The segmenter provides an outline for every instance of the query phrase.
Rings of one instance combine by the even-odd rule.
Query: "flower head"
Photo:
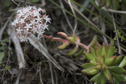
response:
[[[27,37],[31,35],[32,34],[38,35],[36,36],[39,38],[41,38],[43,33],[44,33],[44,30],[47,29],[48,29],[48,22],[49,24],[51,19],[47,16],[49,15],[46,15],[45,9],[37,8],[34,6],[29,6],[27,7],[19,8],[16,13],[17,13],[16,16],[14,20],[11,24],[15,29],[16,30],[15,34],[18,39],[22,42],[27,41]],[[44,23],[44,27],[43,25]]]

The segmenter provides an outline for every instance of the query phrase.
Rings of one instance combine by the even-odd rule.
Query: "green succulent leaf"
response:
[[[96,41],[96,45],[99,49],[100,51],[102,48],[102,46],[97,42]]]
[[[107,56],[107,52],[108,54],[107,49],[107,47],[105,43],[103,43],[102,46],[102,50],[101,51],[103,56],[104,54],[106,58]]]
[[[100,68],[101,70],[101,65],[97,65],[96,67],[95,65],[95,69],[99,70]]]
[[[122,83],[125,82],[126,82],[125,76],[122,74],[118,74],[111,72],[114,77],[117,81]]]
[[[116,57],[117,56],[113,56],[105,60],[105,64],[109,66],[110,65],[115,61]]]
[[[95,57],[95,61],[101,63],[102,64],[103,63],[101,59],[102,58]]]
[[[95,60],[95,56],[92,54],[88,53],[84,53],[86,57],[89,61],[94,60]]]
[[[67,38],[73,45],[75,42],[75,38],[73,37],[69,37]]]
[[[119,84],[119,83],[113,76],[113,81],[114,83],[112,84]]]
[[[83,56],[82,60],[86,60],[87,59],[86,56]]]
[[[101,77],[101,73],[99,73],[97,74],[90,79],[91,82],[98,82]]]
[[[117,66],[108,66],[108,69],[112,72],[119,74],[122,74],[126,72],[125,69],[122,68]]]
[[[89,75],[93,75],[97,74],[99,70],[94,68],[94,69],[91,70],[86,73]]]
[[[68,42],[63,42],[63,44],[58,47],[58,49],[62,49],[66,48],[69,44]]]
[[[89,47],[93,47],[95,44],[97,40],[97,36],[95,35],[92,40],[90,44],[89,43]]]
[[[102,55],[101,59],[103,63],[104,61],[105,63],[105,55]]]
[[[117,56],[114,62],[110,65],[113,65],[111,66],[119,64],[122,59],[122,56]]]
[[[111,74],[108,69],[104,69],[106,70],[103,70],[103,73],[106,79],[109,80],[111,79]]]
[[[126,66],[126,56],[125,56],[119,65],[119,67],[123,67]]]
[[[102,53],[101,52],[101,48],[97,46],[95,48],[95,53],[98,58],[101,58]]]
[[[91,47],[89,49],[91,54],[95,55],[95,49]]]
[[[91,64],[97,65],[98,64],[95,60],[91,60],[90,63]]]
[[[97,65],[95,64],[90,63],[86,63],[80,66],[83,68],[87,68],[94,67]]]
[[[67,54],[70,56],[74,54],[74,52],[75,54],[78,48],[78,45],[76,45],[74,49],[70,52]]]
[[[77,57],[82,55],[84,51],[84,48],[82,49],[77,53],[73,56],[76,57]]]
[[[106,84],[107,79],[105,77],[103,72],[101,72],[101,76],[100,83],[98,84]]]
[[[115,54],[115,49],[113,45],[111,43],[108,47],[107,59],[108,58],[112,56],[113,56],[114,52]]]
[[[88,74],[87,73],[87,72],[95,68],[96,67],[92,67],[84,69],[83,68],[82,73]]]
[[[94,82],[98,84],[106,84],[106,80],[107,82],[106,78],[105,78],[103,73],[101,73],[103,72],[99,73],[94,76],[89,80],[92,82]]]

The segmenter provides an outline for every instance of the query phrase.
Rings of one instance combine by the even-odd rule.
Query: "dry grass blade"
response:
[[[100,23],[101,21],[101,32],[102,30],[104,34],[106,31],[106,25],[105,24],[101,19]],[[104,36],[102,36],[104,40],[104,41],[108,46],[108,42],[106,37]]]
[[[73,29],[73,28],[67,16],[65,11],[63,10],[62,10],[65,17],[69,26],[71,29],[72,31]],[[64,8],[64,6],[62,2],[62,0],[59,0],[61,7]]]
[[[75,17],[75,24],[73,32],[73,37],[75,34],[75,32],[77,28],[77,23],[76,14],[72,5],[71,1],[69,0],[68,1],[68,2],[73,13]]]
[[[25,68],[26,64],[23,53],[19,40],[15,37],[14,32],[14,28],[11,27],[7,29],[9,30],[7,31],[10,36],[10,37],[14,44],[16,51],[17,57],[19,68],[19,69],[24,68]]]
[[[2,35],[6,27],[10,20],[13,16],[15,13],[14,11],[12,14],[8,19],[4,25],[0,30],[0,40],[2,40]]]
[[[12,0],[18,7],[20,5],[18,4],[13,0]]]
[[[28,39],[31,45],[32,45],[39,51],[51,62],[60,70],[64,72],[64,70],[56,61],[49,53],[45,48],[33,34],[29,36]]]

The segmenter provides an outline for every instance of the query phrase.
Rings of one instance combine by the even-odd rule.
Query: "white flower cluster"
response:
[[[40,8],[36,8],[35,6],[28,6],[30,7],[26,7],[18,9],[17,12],[16,17],[12,23],[11,23],[14,28],[16,29],[16,33],[15,34],[20,41],[21,42],[27,41],[27,37],[31,35],[31,34],[35,34],[38,38],[41,38],[43,33],[44,33],[44,30],[47,29],[48,29],[48,23],[52,23],[49,21],[51,20],[48,16],[47,14],[46,16],[46,12],[45,10]]]

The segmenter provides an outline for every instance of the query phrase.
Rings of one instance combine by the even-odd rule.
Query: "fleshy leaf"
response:
[[[87,74],[87,72],[93,69],[94,69],[94,67],[90,67],[90,68],[83,69],[82,72],[83,73]]]
[[[94,68],[98,70],[101,69],[101,65],[98,65]]]
[[[69,53],[67,54],[70,56],[74,54],[74,52],[75,54],[78,48],[78,45],[76,45],[74,49]]]
[[[91,54],[95,55],[95,49],[91,47],[89,48],[91,53]]]
[[[95,53],[98,58],[101,58],[102,53],[101,52],[101,48],[97,46],[95,48]]]
[[[73,44],[75,44],[75,38],[73,37],[68,37],[67,39]]]
[[[66,48],[69,44],[68,42],[63,42],[63,44],[58,47],[58,49],[62,49]]]
[[[92,69],[86,73],[89,75],[93,75],[97,74],[99,70],[98,70],[94,68],[95,69]]]
[[[112,57],[115,52],[115,49],[113,45],[111,43],[108,47],[108,51],[107,58],[111,57],[111,55]]]
[[[95,56],[89,53],[84,53],[86,57],[89,61],[94,60],[95,60]]]
[[[111,66],[119,64],[122,59],[122,56],[117,56],[115,60],[111,65]]]
[[[114,83],[112,84],[119,84],[119,83],[113,76],[113,81]]]
[[[103,70],[103,73],[106,79],[109,80],[111,79],[111,74],[108,69],[104,69],[106,70]]]
[[[101,79],[101,73],[99,73],[97,74],[90,79],[91,82],[98,82],[99,80],[100,77]]]
[[[119,67],[125,67],[126,65],[126,56],[125,56],[119,65]]]
[[[122,74],[118,74],[111,72],[114,77],[117,81],[122,83],[125,82],[126,82],[125,76]]]
[[[91,47],[95,44],[97,40],[97,36],[95,35],[92,40],[90,44],[89,43],[89,47]]]
[[[106,84],[107,79],[105,77],[102,71],[101,73],[100,84]]]
[[[101,51],[103,56],[104,54],[106,58],[107,56],[107,47],[105,43],[103,43],[102,46],[102,50]]]
[[[76,57],[77,57],[82,55],[84,51],[84,48],[82,49],[77,53],[73,56]]]
[[[62,32],[60,32],[56,33],[66,38],[67,40],[68,37],[66,33]]]
[[[119,74],[122,74],[126,72],[125,69],[122,68],[117,66],[109,66],[108,69],[112,72]]]
[[[113,56],[111,57],[107,59],[106,58],[105,64],[109,66],[110,65],[115,61],[116,57],[117,56]]]
[[[80,66],[83,68],[87,68],[94,67],[97,65],[95,64],[90,63],[86,63]]]

